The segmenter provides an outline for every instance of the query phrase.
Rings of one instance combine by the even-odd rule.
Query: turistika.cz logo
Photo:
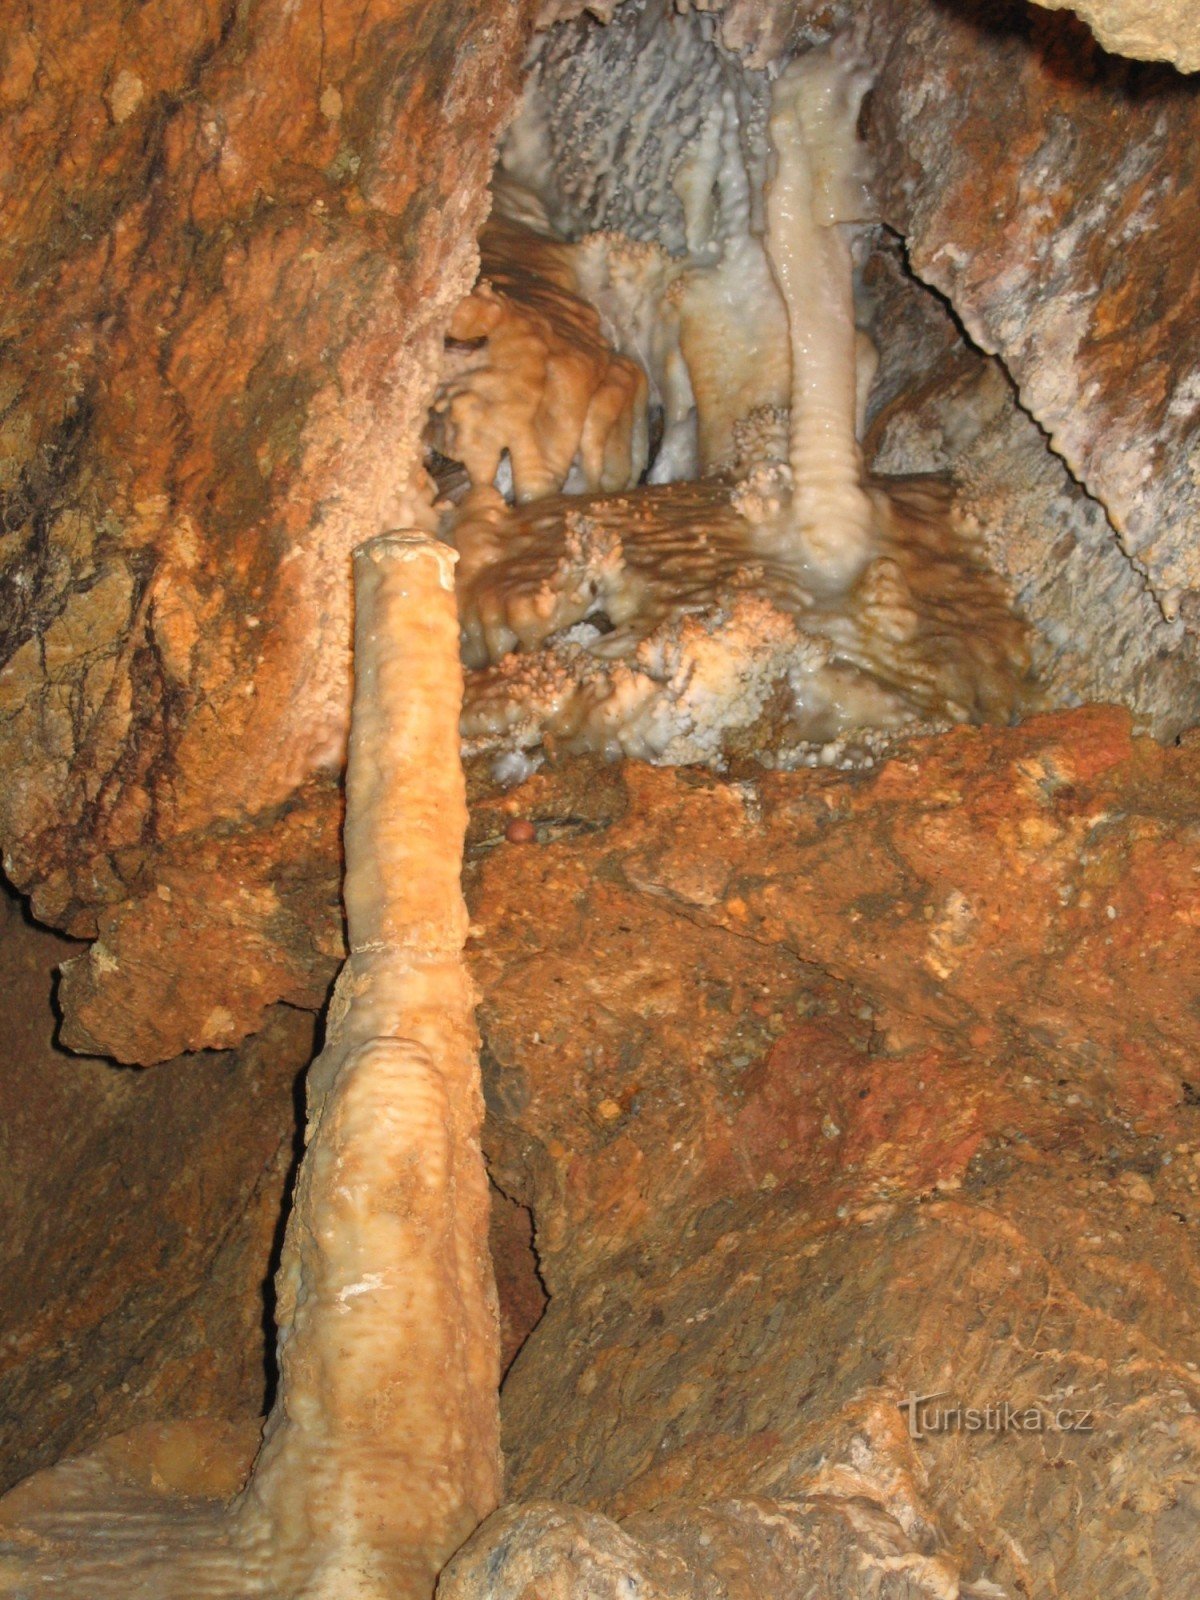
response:
[[[943,1405],[936,1404],[948,1398],[949,1390],[920,1395],[912,1392],[897,1404],[906,1413],[910,1438],[918,1440],[933,1434],[962,1433],[1089,1433],[1095,1430],[1095,1416],[1093,1410],[1061,1407],[1052,1409],[1037,1405],[1018,1405],[1006,1400],[993,1401],[981,1407],[964,1406],[958,1403]]]

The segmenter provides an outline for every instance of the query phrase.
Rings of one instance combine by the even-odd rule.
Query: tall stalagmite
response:
[[[457,734],[461,690],[452,552],[422,535],[392,534],[371,541],[356,553],[356,682],[347,786],[345,903],[351,949],[332,1002],[327,1045],[309,1073],[308,1142],[278,1276],[280,1392],[247,1496],[246,1513],[266,1513],[274,1561],[323,1597],[427,1595],[440,1566],[500,1498],[498,1321],[487,1240],[488,1196],[478,1136],[482,1113],[471,985],[461,958],[467,925],[459,878],[467,813]]]
[[[246,1475],[236,1464],[240,1443],[202,1425],[147,1428],[30,1479],[0,1506],[0,1594],[28,1594],[30,1585],[75,1600],[267,1596],[281,1600],[429,1600],[438,1570],[500,1499],[499,1330],[488,1242],[488,1193],[479,1140],[482,1111],[472,987],[461,955],[468,923],[459,881],[467,810],[457,742],[462,688],[451,550],[420,533],[376,537],[356,553],[356,682],[347,784],[345,903],[351,949],[332,1001],[325,1049],[309,1071],[307,1140],[278,1275],[279,1394],[245,1490],[227,1510],[221,1502]]]

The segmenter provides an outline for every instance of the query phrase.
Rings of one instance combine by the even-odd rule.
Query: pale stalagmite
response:
[[[351,951],[334,993],[326,1048],[309,1073],[309,1148],[289,1223],[279,1277],[280,1395],[247,1496],[247,1512],[266,1514],[274,1555],[300,1576],[315,1568],[323,1596],[427,1594],[439,1567],[499,1498],[498,1325],[487,1245],[488,1196],[478,1137],[482,1112],[470,983],[460,957],[467,924],[459,881],[467,809],[456,732],[461,695],[452,552],[422,536],[394,535],[372,541],[356,555],[356,686],[347,787],[345,900]]]
[[[868,759],[898,727],[1011,716],[1027,694],[1026,631],[958,518],[949,486],[867,478],[856,430],[864,389],[863,341],[856,327],[850,227],[870,211],[856,117],[867,81],[845,40],[795,60],[773,83],[762,129],[773,159],[764,197],[765,246],[752,236],[751,178],[728,150],[720,162],[723,224],[720,265],[697,266],[662,287],[667,257],[653,245],[595,233],[578,245],[545,239],[509,221],[502,231],[510,278],[551,288],[557,271],[591,295],[626,349],[646,360],[651,394],[663,400],[664,442],[646,485],[610,494],[554,494],[511,508],[488,482],[493,454],[447,518],[446,531],[460,551],[459,598],[468,681],[463,731],[470,752],[500,751],[502,773],[519,776],[541,743],[665,762],[722,762],[748,749],[781,766]],[[667,445],[674,424],[661,352],[680,353],[699,448]],[[760,336],[771,330],[788,368],[791,408],[756,403],[775,393],[776,373],[763,381]],[[488,383],[504,380],[518,400],[532,392],[523,363],[506,368],[488,356]],[[738,294],[754,296],[766,279],[771,315],[746,320]],[[677,481],[680,467],[718,466],[729,451],[728,469],[692,483]],[[534,216],[539,198],[522,190],[525,216]]]
[[[800,555],[821,574],[844,582],[858,574],[871,555],[877,514],[865,489],[855,427],[857,411],[857,349],[849,243],[838,225],[861,219],[866,213],[865,195],[857,174],[855,120],[866,81],[847,70],[828,52],[815,52],[791,65],[773,86],[770,131],[777,166],[767,194],[767,249],[787,307],[792,359],[789,457],[793,494],[790,514]]]
[[[0,1508],[0,1593],[19,1594],[30,1583],[68,1597],[262,1595],[330,1600],[412,1600],[431,1594],[437,1571],[499,1499],[498,1326],[487,1238],[488,1197],[478,1135],[482,1113],[470,982],[461,959],[467,919],[459,882],[466,812],[457,730],[461,690],[452,552],[421,534],[392,534],[371,541],[356,554],[356,686],[347,787],[345,903],[351,950],[331,1003],[326,1046],[309,1071],[307,1141],[278,1276],[280,1391],[245,1491],[228,1507],[223,1500],[237,1484],[237,1442],[202,1431],[152,1428],[28,1480]]]

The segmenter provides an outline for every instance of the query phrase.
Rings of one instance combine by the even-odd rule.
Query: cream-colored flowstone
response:
[[[479,1139],[482,1110],[471,985],[461,955],[467,927],[459,880],[466,810],[457,734],[461,692],[452,551],[421,534],[375,538],[356,553],[356,684],[347,787],[345,900],[350,950],[332,1001],[325,1048],[309,1070],[307,1139],[278,1278],[280,1391],[247,1481],[251,1442],[208,1424],[146,1428],[27,1480],[0,1503],[0,1595],[53,1594],[67,1600],[196,1600],[202,1596],[267,1596],[290,1600],[423,1600],[444,1563],[500,1498],[498,1321],[487,1240],[488,1199]]]
[[[791,404],[788,458],[792,495],[783,515],[795,544],[796,555],[821,582],[847,587],[876,551],[880,516],[866,489],[856,431],[857,343],[850,248],[843,226],[868,216],[860,148],[854,129],[866,80],[826,52],[815,52],[791,65],[774,85],[770,130],[776,168],[767,189],[767,251],[786,302],[791,354]]]
[[[551,169],[520,146],[497,186],[498,214],[483,238],[484,297],[500,295],[516,322],[544,314],[555,338],[494,339],[450,356],[436,438],[467,467],[446,514],[446,532],[460,550],[459,597],[468,680],[463,729],[467,750],[500,752],[500,772],[520,777],[544,744],[668,762],[723,763],[740,752],[783,765],[868,761],[899,730],[1013,716],[1027,697],[1027,634],[941,483],[867,481],[857,436],[874,354],[856,327],[850,229],[870,214],[856,118],[867,80],[842,42],[799,58],[776,78],[761,130],[771,161],[742,160],[744,125],[732,92],[718,99],[675,171],[687,252],[674,257],[658,244],[602,231],[573,243],[547,236],[549,211],[528,184]],[[617,359],[645,371],[647,390],[623,436],[643,437],[646,404],[661,433],[646,483],[636,481],[643,452],[621,444],[608,494],[596,494],[599,458],[589,460],[586,397]],[[546,356],[553,342],[574,352],[581,387],[556,411],[562,353]],[[538,454],[556,461],[550,491],[526,492]],[[498,470],[506,438],[517,505],[508,506]],[[467,449],[470,419],[490,434],[488,451]],[[522,138],[533,149],[536,127],[528,101]]]

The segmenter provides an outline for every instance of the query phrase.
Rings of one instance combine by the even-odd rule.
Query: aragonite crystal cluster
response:
[[[488,1195],[478,1135],[482,1116],[472,986],[461,955],[468,928],[459,879],[467,811],[456,729],[461,696],[451,552],[421,533],[376,538],[356,553],[356,686],[347,788],[345,900],[350,948],[331,1006],[325,1048],[309,1070],[307,1139],[276,1282],[280,1388],[255,1459],[255,1433],[202,1424],[151,1425],[32,1477],[0,1503],[0,1595],[54,1594],[65,1600],[197,1600],[201,1596],[323,1600],[426,1600],[445,1561],[500,1498],[498,1321],[487,1238]]]
[[[456,312],[430,433],[448,493],[445,530],[461,553],[460,601],[468,682],[463,729],[469,751],[501,751],[500,771],[520,774],[543,745],[719,766],[741,751],[779,765],[862,759],[897,729],[1011,717],[1029,692],[1027,631],[959,518],[946,484],[867,481],[857,436],[875,353],[855,325],[852,229],[871,214],[856,122],[866,82],[846,41],[801,56],[767,84],[718,54],[696,28],[680,27],[677,47],[697,55],[694,114],[673,119],[669,135],[635,116],[629,139],[671,172],[643,206],[556,161],[554,117],[568,64],[535,80],[508,144],[482,249],[484,277]],[[573,240],[562,232],[574,217],[606,224]]]

